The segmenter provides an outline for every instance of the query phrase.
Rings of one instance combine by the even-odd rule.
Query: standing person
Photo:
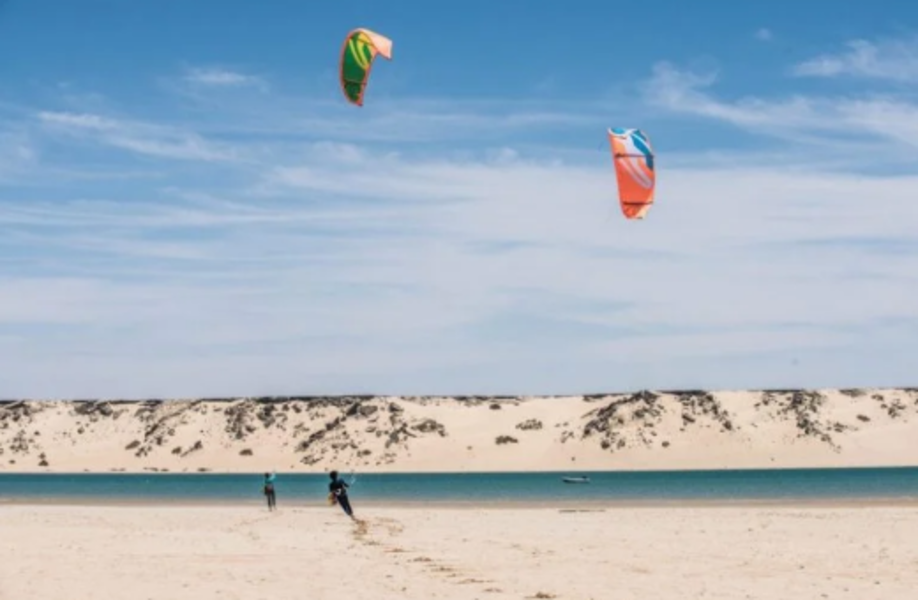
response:
[[[267,500],[269,511],[276,510],[276,494],[274,484],[277,475],[273,473],[264,473],[264,485],[263,490]]]
[[[343,510],[350,518],[355,519],[349,500],[347,493],[348,483],[338,478],[338,472],[334,470],[329,473],[331,481],[329,485],[330,498],[339,504]]]

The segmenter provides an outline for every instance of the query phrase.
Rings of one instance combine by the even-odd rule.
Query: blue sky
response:
[[[572,393],[637,389],[914,385],[918,319],[918,6],[903,2],[799,3],[792,12],[774,3],[676,2],[641,3],[516,1],[396,2],[5,0],[0,12],[0,397],[125,397],[331,393]],[[623,220],[604,132],[615,125],[646,130],[657,153],[658,201],[643,223]],[[337,85],[337,61],[344,34],[361,25],[393,38],[393,61],[376,64],[363,109],[346,104]]]

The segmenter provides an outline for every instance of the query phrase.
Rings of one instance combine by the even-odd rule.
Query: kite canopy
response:
[[[358,28],[349,32],[343,44],[340,63],[340,79],[343,92],[348,101],[358,106],[363,106],[363,98],[374,60],[377,54],[391,61],[392,47],[392,41],[384,36],[364,28]]]
[[[648,138],[640,129],[611,128],[607,133],[611,148],[617,178],[621,208],[626,219],[643,219],[654,201],[655,179],[654,155]]]

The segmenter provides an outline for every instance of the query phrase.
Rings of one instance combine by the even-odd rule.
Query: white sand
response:
[[[282,496],[277,514],[255,507],[123,507],[7,506],[0,513],[0,600],[125,600],[277,600],[290,598],[368,600],[395,598],[429,600],[554,598],[570,600],[800,599],[913,600],[918,585],[918,513],[912,508],[881,507],[843,508],[612,508],[599,512],[567,513],[549,509],[366,509],[362,515],[367,521],[364,534],[336,509],[289,507]]]
[[[296,400],[269,405],[248,399],[221,401],[170,401],[157,404],[51,401],[0,404],[0,472],[130,471],[319,472],[335,468],[365,472],[420,471],[492,471],[731,468],[918,465],[918,391],[884,389],[842,393],[836,390],[766,396],[759,392],[713,392],[709,396],[664,394],[657,398],[621,394],[590,398],[583,396],[470,401],[448,398],[374,398],[356,403],[352,398],[316,402]],[[500,436],[510,436],[514,441],[498,443]],[[527,421],[538,428],[520,429]]]

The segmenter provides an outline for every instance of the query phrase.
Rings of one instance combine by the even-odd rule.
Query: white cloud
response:
[[[918,36],[906,39],[872,42],[865,40],[855,40],[848,42],[846,52],[835,54],[824,54],[805,61],[795,66],[793,72],[796,76],[807,77],[830,77],[847,76],[888,80],[900,82],[911,82],[918,81]]]
[[[404,99],[388,102],[381,101],[358,108],[338,102],[328,103],[305,99],[276,99],[259,107],[247,102],[235,107],[222,107],[232,117],[201,125],[205,131],[257,138],[283,138],[289,140],[329,140],[396,143],[400,142],[441,143],[445,140],[477,144],[494,143],[507,134],[540,136],[549,128],[560,132],[601,122],[608,110],[592,102],[565,107],[552,106],[544,103],[517,101],[490,103],[470,101],[450,101],[426,102]]]
[[[189,69],[184,78],[186,82],[196,85],[223,87],[253,86],[263,88],[267,85],[262,78],[222,68],[211,67],[209,68],[198,67]]]
[[[534,106],[488,106],[483,118],[468,105],[431,104],[346,113],[314,104],[311,119],[326,125],[307,139],[287,139],[274,133],[275,122],[244,123],[271,135],[227,137],[241,115],[255,115],[257,106],[233,106],[199,124],[62,111],[40,112],[38,132],[59,144],[90,141],[150,158],[165,179],[93,182],[73,190],[53,180],[25,195],[21,188],[0,188],[0,337],[17,342],[0,344],[2,395],[125,396],[351,392],[432,393],[574,392],[637,387],[894,384],[913,370],[897,357],[913,350],[918,251],[913,234],[918,208],[908,190],[918,189],[918,173],[863,175],[831,168],[833,135],[855,123],[865,133],[882,138],[888,112],[896,108],[900,122],[913,118],[906,100],[814,98],[722,100],[711,93],[717,76],[686,73],[662,64],[646,90],[667,111],[729,123],[756,134],[811,137],[805,152],[794,153],[797,169],[783,161],[757,162],[743,153],[718,162],[668,151],[666,128],[658,125],[659,201],[643,223],[623,220],[608,151],[533,154],[524,144],[541,142],[555,121],[523,118]],[[358,115],[360,120],[388,119],[372,139],[346,143],[329,133]],[[41,167],[79,169],[81,154],[41,156]],[[413,132],[426,141],[420,153],[399,135],[429,114],[440,115]],[[498,130],[500,144],[470,143],[468,127]],[[101,159],[102,165],[115,170],[120,154]],[[588,132],[595,126],[587,120],[574,122]]]
[[[903,97],[873,94],[859,98],[794,95],[777,99],[748,97],[732,101],[719,100],[708,92],[719,78],[716,73],[699,74],[680,70],[666,62],[655,65],[652,76],[644,86],[646,101],[669,111],[721,121],[760,134],[784,138],[797,144],[817,144],[837,149],[845,145],[860,154],[860,164],[874,161],[863,161],[864,140],[885,141],[885,146],[871,146],[869,152],[884,152],[911,160],[913,150],[918,147],[918,105]],[[909,154],[903,157],[901,146],[907,146]]]
[[[25,171],[29,170],[37,164],[39,159],[39,154],[32,138],[27,132],[17,126],[7,131],[0,130],[0,182],[13,180]]]
[[[42,111],[37,114],[38,119],[49,131],[88,138],[104,144],[124,149],[139,154],[181,160],[220,161],[239,159],[231,150],[208,141],[195,133],[183,131],[177,128],[147,124],[140,122],[127,122],[91,114],[79,114],[64,112]]]
[[[193,107],[196,113],[194,126],[200,134],[262,140],[311,141],[384,142],[388,144],[403,142],[442,144],[444,140],[477,145],[499,142],[504,135],[540,137],[550,128],[561,133],[575,127],[592,127],[623,115],[627,109],[617,107],[619,98],[610,94],[584,95],[563,101],[546,97],[520,98],[431,98],[422,94],[394,97],[371,93],[362,108],[343,102],[336,77],[324,86],[321,94],[312,96],[290,95],[278,90],[265,94],[227,93],[213,86],[193,86],[182,80],[169,79],[160,82],[163,88]]]

